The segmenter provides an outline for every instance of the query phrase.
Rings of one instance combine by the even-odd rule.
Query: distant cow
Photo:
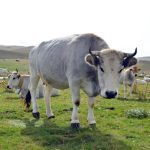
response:
[[[0,73],[8,73],[8,70],[4,68],[0,68]]]
[[[9,80],[7,86],[8,89],[13,89],[13,88],[17,89],[17,93],[19,94],[21,98],[25,98],[27,94],[30,80],[30,75],[20,75],[17,71],[13,71],[15,72],[11,72],[13,73],[9,75]],[[38,87],[36,91],[36,98],[40,98],[44,97],[44,87],[42,82],[41,80],[38,84]],[[59,90],[55,89],[53,89],[51,95],[52,96],[60,95],[59,94]]]
[[[150,77],[148,76],[144,76],[144,80],[147,82],[150,82]]]
[[[43,42],[38,46],[32,49],[29,54],[29,64],[31,77],[30,84],[30,90],[33,109],[33,116],[38,119],[40,116],[35,95],[36,95],[36,90],[37,84],[40,78],[46,85],[45,95],[46,109],[46,113],[49,119],[54,117],[51,107],[51,102],[49,101],[50,93],[53,88],[63,89],[70,88],[71,94],[72,94],[73,110],[71,120],[71,126],[77,128],[79,127],[78,112],[78,107],[80,104],[80,87],[88,96],[88,114],[87,118],[89,124],[94,124],[96,123],[93,112],[94,104],[94,97],[100,94],[102,96],[106,98],[115,98],[118,93],[120,73],[122,69],[136,64],[137,60],[132,56],[135,56],[137,52],[137,48],[133,54],[126,53],[109,48],[106,42],[101,38],[93,34],[78,34],[71,36],[52,40],[47,42]]]
[[[136,67],[136,66],[133,67],[125,69],[121,72],[121,75],[120,82],[123,83],[124,89],[124,98],[126,98],[127,86],[131,87],[130,88],[129,92],[130,90],[130,96],[132,96],[133,86],[134,86],[135,78],[137,75],[137,74],[141,69]]]
[[[9,72],[8,70],[4,68],[0,68],[0,76],[7,76]]]
[[[142,79],[135,79],[135,84],[138,85],[136,84],[140,84],[143,85],[148,83],[143,79],[141,80]]]
[[[9,78],[7,77],[0,77],[0,80],[7,80]]]

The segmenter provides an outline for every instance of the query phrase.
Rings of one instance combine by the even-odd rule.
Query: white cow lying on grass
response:
[[[17,92],[21,98],[25,98],[28,91],[28,88],[30,80],[30,75],[21,75],[17,72],[19,71],[13,71],[15,72],[11,72],[13,73],[9,75],[9,80],[7,86],[8,89],[13,89],[14,87],[17,91]],[[38,84],[37,93],[36,91],[36,96],[37,98],[41,98],[44,97],[44,87],[42,82],[41,80]],[[53,89],[51,93],[51,96],[55,96],[59,95],[59,90],[55,89]]]
[[[134,67],[132,67],[125,69],[121,72],[121,75],[120,82],[123,83],[124,89],[124,98],[126,98],[127,85],[128,86],[130,87],[129,92],[130,92],[130,96],[132,96],[133,86],[134,86],[135,78],[137,75],[137,74],[141,69],[136,67],[135,65]]]
[[[7,77],[0,77],[0,80],[7,80],[9,78]]]
[[[148,84],[146,83],[150,82],[150,78],[149,75],[146,75],[146,77],[145,75],[143,79],[136,79],[135,82],[137,84]]]
[[[146,76],[145,75],[144,79],[146,82],[150,82],[150,77]]]
[[[0,74],[8,74],[10,72],[8,70],[4,68],[0,68]]]

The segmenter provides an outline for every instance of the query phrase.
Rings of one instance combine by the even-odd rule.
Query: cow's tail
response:
[[[29,110],[31,103],[31,95],[29,89],[26,95],[24,103],[25,105],[26,111],[30,111]]]

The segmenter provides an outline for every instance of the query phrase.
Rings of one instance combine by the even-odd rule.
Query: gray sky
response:
[[[51,38],[61,37],[73,34],[84,33],[92,33],[96,34],[105,39],[105,40],[109,45],[112,48],[120,50],[127,52],[133,52],[136,46],[138,49],[138,56],[150,56],[150,46],[149,42],[150,38],[150,0],[0,0],[0,45],[36,45],[43,41],[53,39]]]

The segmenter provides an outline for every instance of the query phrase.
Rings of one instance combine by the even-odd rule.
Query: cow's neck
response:
[[[21,89],[23,84],[23,79],[24,78],[20,77],[20,82],[19,80],[18,88]]]

